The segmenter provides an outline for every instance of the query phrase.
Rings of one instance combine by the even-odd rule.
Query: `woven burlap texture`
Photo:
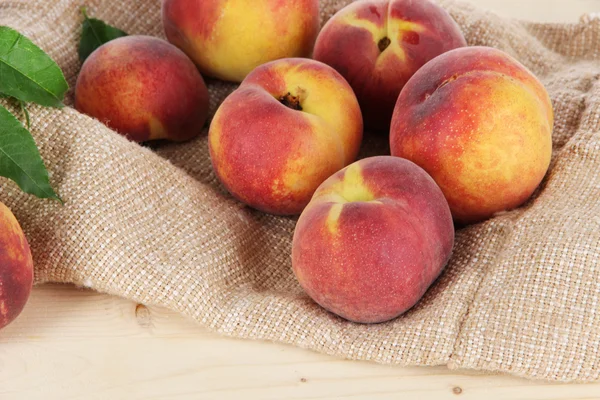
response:
[[[455,252],[444,274],[412,311],[391,322],[370,326],[350,323],[333,316],[314,304],[301,290],[291,271],[290,250],[295,219],[270,216],[248,209],[228,196],[215,178],[209,160],[206,131],[196,140],[182,144],[161,144],[152,149],[129,142],[96,121],[73,110],[73,90],[69,91],[64,110],[31,107],[33,134],[51,174],[51,181],[66,205],[25,195],[11,182],[1,179],[0,197],[14,212],[27,234],[34,255],[36,282],[69,282],[150,304],[167,306],[224,335],[283,342],[342,357],[403,365],[435,365],[506,372],[527,377],[563,381],[591,381],[600,379],[600,107],[600,21],[588,17],[575,24],[541,24],[506,19],[463,3],[445,1],[441,3],[459,23],[470,45],[488,45],[507,51],[538,75],[551,94],[556,116],[553,163],[534,198],[521,208],[457,232]],[[80,0],[0,1],[0,25],[8,25],[28,36],[58,61],[73,89],[80,64],[76,54],[81,27]],[[89,13],[133,34],[163,37],[159,0],[86,0]],[[235,85],[210,81],[211,114]],[[350,1],[321,1],[323,21]],[[371,138],[365,141],[363,156],[377,153],[386,146]]]

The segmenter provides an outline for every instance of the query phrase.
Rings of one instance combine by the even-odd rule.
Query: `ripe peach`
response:
[[[128,36],[113,40],[101,46],[87,58],[83,65],[76,84],[75,103],[76,109],[98,119],[116,131],[137,142],[159,139],[178,141],[188,140],[200,134],[208,115],[208,92],[202,77],[191,60],[180,50],[165,41],[150,36]]]
[[[424,168],[435,180],[446,196],[455,220],[461,223],[471,223],[481,221],[499,212],[517,207],[528,199],[542,180],[549,166],[552,149],[553,110],[550,99],[544,87],[534,75],[509,55],[499,50],[485,47],[470,47],[453,50],[432,60],[414,75],[404,88],[397,102],[391,126],[390,140],[392,155],[407,158]]]
[[[0,329],[12,322],[22,311],[30,295],[33,279],[33,261],[27,240],[19,224],[13,214],[4,204],[0,202]]]
[[[251,206],[265,212],[284,215],[299,214],[309,201],[316,188],[330,175],[352,162],[357,156],[362,138],[362,119],[358,102],[348,83],[335,70],[319,62],[307,59],[292,58],[274,61],[258,67],[242,82],[241,86],[226,99],[218,109],[209,129],[209,146],[212,163],[217,176],[234,197]]]
[[[296,0],[292,1],[276,0],[164,0],[162,10],[164,28],[168,40],[183,50],[196,63],[203,74],[229,81],[240,82],[257,66],[273,60],[290,57],[305,57],[310,55],[319,27],[319,0]]]
[[[402,88],[411,76],[429,60],[449,50],[467,45],[458,26],[445,10],[428,0],[363,0],[348,5],[331,18],[323,28],[317,39],[314,51],[314,58],[333,67],[347,79],[356,94],[363,112],[363,118],[368,129],[388,131],[395,103]]]
[[[330,177],[318,189],[299,219],[294,233],[292,251],[292,266],[299,283],[316,302],[326,309],[348,320],[364,323],[378,323],[397,317],[415,305],[441,272],[450,257],[454,241],[454,230],[449,207],[440,189],[426,172],[410,161],[390,156],[379,156],[364,159],[354,163]]]

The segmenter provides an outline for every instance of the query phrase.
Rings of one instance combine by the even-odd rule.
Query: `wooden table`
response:
[[[600,399],[600,384],[578,385],[555,384],[520,379],[504,375],[490,375],[468,371],[462,372],[450,371],[444,367],[421,367],[403,368],[343,360],[285,345],[220,337],[168,310],[147,307],[122,299],[62,285],[45,285],[34,289],[30,302],[19,319],[0,333],[0,400],[99,399],[121,400],[154,399],[328,399],[351,398],[374,399]],[[600,0],[470,0],[501,14],[542,21],[575,21],[585,12],[600,12]]]

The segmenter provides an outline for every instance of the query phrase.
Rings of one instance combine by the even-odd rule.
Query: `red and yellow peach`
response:
[[[388,131],[395,103],[402,88],[411,76],[429,60],[449,50],[467,45],[458,26],[445,10],[428,0],[364,0],[352,3],[340,11],[330,19],[319,34],[314,51],[314,58],[333,67],[346,78],[357,95],[363,114],[366,127],[370,129]]]
[[[292,1],[276,0],[165,0],[162,7],[163,23],[168,40],[183,50],[196,63],[203,74],[229,81],[241,82],[255,67],[270,61],[283,58],[310,56],[319,27],[319,0],[296,0]]]
[[[390,156],[379,156],[361,160],[336,173],[320,186],[299,219],[293,236],[292,257],[293,270],[300,284],[312,299],[326,309],[348,320],[364,323],[378,323],[397,317],[414,306],[442,271],[451,254],[454,241],[454,228],[449,207],[440,189],[426,172],[410,161]]]
[[[309,201],[316,188],[329,176],[355,160],[361,143],[363,126],[359,105],[351,88],[341,75],[325,64],[307,59],[292,58],[279,60],[264,64],[253,71],[242,83],[219,107],[209,129],[209,146],[212,163],[219,179],[234,197],[256,209],[269,213],[286,215],[299,214]]]
[[[0,203],[0,329],[12,322],[22,311],[29,297],[32,288],[33,276],[33,261],[27,240],[20,226],[12,212],[2,203]]]
[[[391,126],[390,139],[392,155],[407,158],[425,169],[435,180],[446,196],[455,220],[461,223],[474,223],[488,218],[497,213],[517,207],[528,199],[542,180],[549,166],[552,150],[553,109],[550,99],[544,87],[536,77],[515,59],[500,50],[486,47],[469,47],[450,51],[429,62],[409,80],[398,99]]]
[[[208,93],[204,80],[191,60],[181,51],[174,46],[160,39],[147,36],[127,36],[108,42],[97,49],[85,60],[77,81],[75,95],[75,106],[77,110],[98,119],[114,130],[137,142],[159,139],[182,141],[190,139],[200,134],[208,115]]]

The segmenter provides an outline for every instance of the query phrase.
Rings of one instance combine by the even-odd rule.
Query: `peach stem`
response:
[[[302,110],[299,97],[297,96],[293,96],[289,91],[288,93],[284,95],[279,97],[279,101],[284,105],[292,109],[300,111]]]

